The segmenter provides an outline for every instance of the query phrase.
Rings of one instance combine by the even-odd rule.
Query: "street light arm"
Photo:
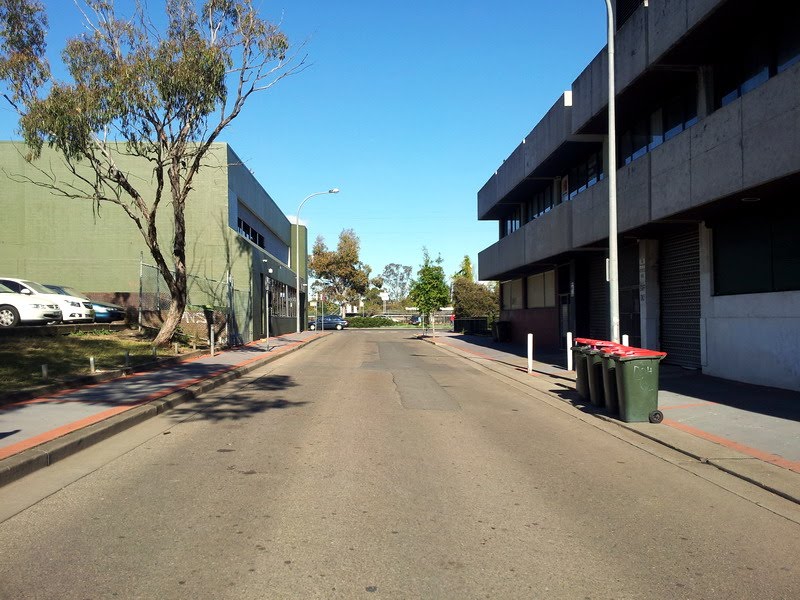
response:
[[[300,316],[301,312],[300,301],[300,277],[299,273],[300,259],[299,225],[300,221],[300,212],[304,204],[311,198],[319,195],[340,193],[338,188],[333,188],[326,191],[321,191],[310,194],[303,199],[298,208],[296,216],[295,247],[295,263],[294,268],[296,275],[296,304],[295,308],[296,316],[296,333],[300,333]]]

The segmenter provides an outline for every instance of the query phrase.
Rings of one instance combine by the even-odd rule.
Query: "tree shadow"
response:
[[[291,401],[281,397],[275,398],[264,398],[263,393],[282,391],[297,385],[291,376],[284,375],[269,375],[257,379],[240,388],[223,398],[207,399],[199,398],[195,401],[172,409],[169,414],[172,419],[178,421],[184,420],[187,416],[191,416],[193,420],[201,420],[214,422],[242,420],[272,410],[296,408],[310,403],[306,401]]]

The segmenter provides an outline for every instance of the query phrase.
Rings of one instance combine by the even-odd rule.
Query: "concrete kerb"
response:
[[[188,386],[180,390],[131,408],[114,416],[21,452],[0,461],[0,487],[8,484],[40,469],[48,466],[148,419],[171,409],[238,378],[282,357],[292,353],[312,342],[327,336],[317,335],[287,348],[278,354],[265,356],[239,367],[235,366],[221,373]]]
[[[662,425],[627,423],[606,415],[595,412],[585,412],[551,392],[533,387],[528,375],[506,365],[496,364],[490,359],[471,354],[452,345],[421,337],[420,339],[467,360],[478,367],[522,385],[538,393],[537,398],[558,409],[596,426],[598,420],[610,425],[624,429],[685,455],[701,463],[709,465],[800,505],[800,476],[792,471],[771,464],[733,450],[729,450],[713,442],[700,439],[687,433]],[[553,379],[546,374],[539,374],[538,380]]]

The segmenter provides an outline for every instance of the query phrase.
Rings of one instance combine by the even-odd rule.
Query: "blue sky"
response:
[[[302,44],[310,67],[253,99],[224,136],[284,212],[293,216],[304,196],[338,186],[342,193],[315,197],[306,203],[300,215],[312,239],[321,234],[330,248],[336,245],[340,231],[351,227],[361,239],[361,257],[378,275],[386,264],[396,262],[418,268],[425,245],[433,257],[441,255],[446,274],[454,273],[465,254],[477,265],[477,253],[497,240],[498,223],[477,221],[476,192],[605,44],[605,3],[601,0],[512,0],[445,2],[410,0],[402,3],[326,0],[262,1],[262,15],[281,20],[292,44]],[[79,31],[71,0],[46,0],[52,25],[49,46],[60,51],[65,37]],[[4,105],[0,110],[1,139],[15,138],[15,117]],[[147,0],[154,9],[161,0]]]

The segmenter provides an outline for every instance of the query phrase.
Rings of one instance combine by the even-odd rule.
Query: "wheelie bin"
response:
[[[623,422],[643,422],[660,423],[663,419],[663,413],[658,408],[659,362],[665,357],[667,353],[643,349],[633,348],[629,351],[619,350],[610,354],[614,362],[619,405],[620,417]]]
[[[575,338],[575,344],[571,349],[573,357],[573,366],[576,373],[576,390],[581,399],[588,399],[589,395],[587,361],[587,356],[583,351],[590,348],[590,346],[585,338]]]
[[[587,375],[589,391],[589,395],[592,405],[601,407],[606,405],[606,401],[603,383],[603,353],[608,349],[616,349],[619,345],[613,342],[605,341],[596,341],[590,348],[583,351],[587,358]]]
[[[619,415],[619,400],[616,381],[616,364],[612,356],[613,352],[623,353],[632,351],[633,347],[621,346],[603,348],[601,353],[602,361],[602,382],[606,409],[610,414]]]

